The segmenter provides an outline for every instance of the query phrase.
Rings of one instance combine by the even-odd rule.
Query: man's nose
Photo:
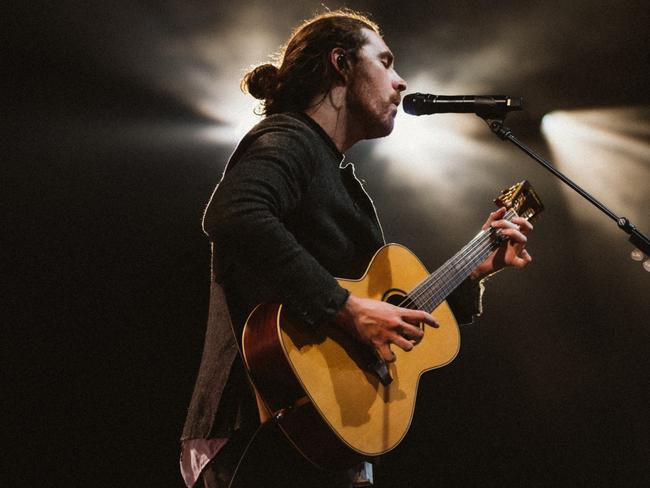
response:
[[[404,91],[407,87],[407,82],[398,75],[396,75],[396,78],[393,83],[394,88],[400,92]]]

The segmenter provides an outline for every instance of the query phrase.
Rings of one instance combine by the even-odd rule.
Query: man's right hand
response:
[[[384,361],[389,362],[394,362],[396,358],[389,345],[394,344],[406,351],[410,351],[423,337],[424,332],[419,328],[418,324],[425,323],[434,327],[439,326],[433,316],[425,311],[408,309],[395,306],[388,303],[371,299],[360,298],[351,294],[337,314],[336,319],[338,324],[361,342],[371,346],[377,350]]]

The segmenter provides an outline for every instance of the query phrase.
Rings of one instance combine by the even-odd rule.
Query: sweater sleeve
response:
[[[223,254],[227,253],[229,262],[245,268],[245,275],[255,277],[254,285],[260,294],[283,303],[290,314],[310,325],[316,325],[333,317],[347,299],[348,293],[333,277],[296,239],[286,226],[287,220],[298,211],[302,196],[307,190],[318,164],[310,148],[309,139],[295,130],[269,130],[255,138],[226,173],[208,205],[204,219],[204,229]]]

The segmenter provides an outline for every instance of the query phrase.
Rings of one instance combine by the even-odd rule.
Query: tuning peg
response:
[[[646,259],[643,264],[643,268],[648,272],[650,272],[650,259]]]

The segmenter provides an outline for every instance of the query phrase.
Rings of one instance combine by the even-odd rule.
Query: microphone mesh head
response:
[[[405,96],[403,100],[403,110],[408,114],[414,115],[418,115],[417,106],[418,108],[418,102],[417,93],[411,94]]]

